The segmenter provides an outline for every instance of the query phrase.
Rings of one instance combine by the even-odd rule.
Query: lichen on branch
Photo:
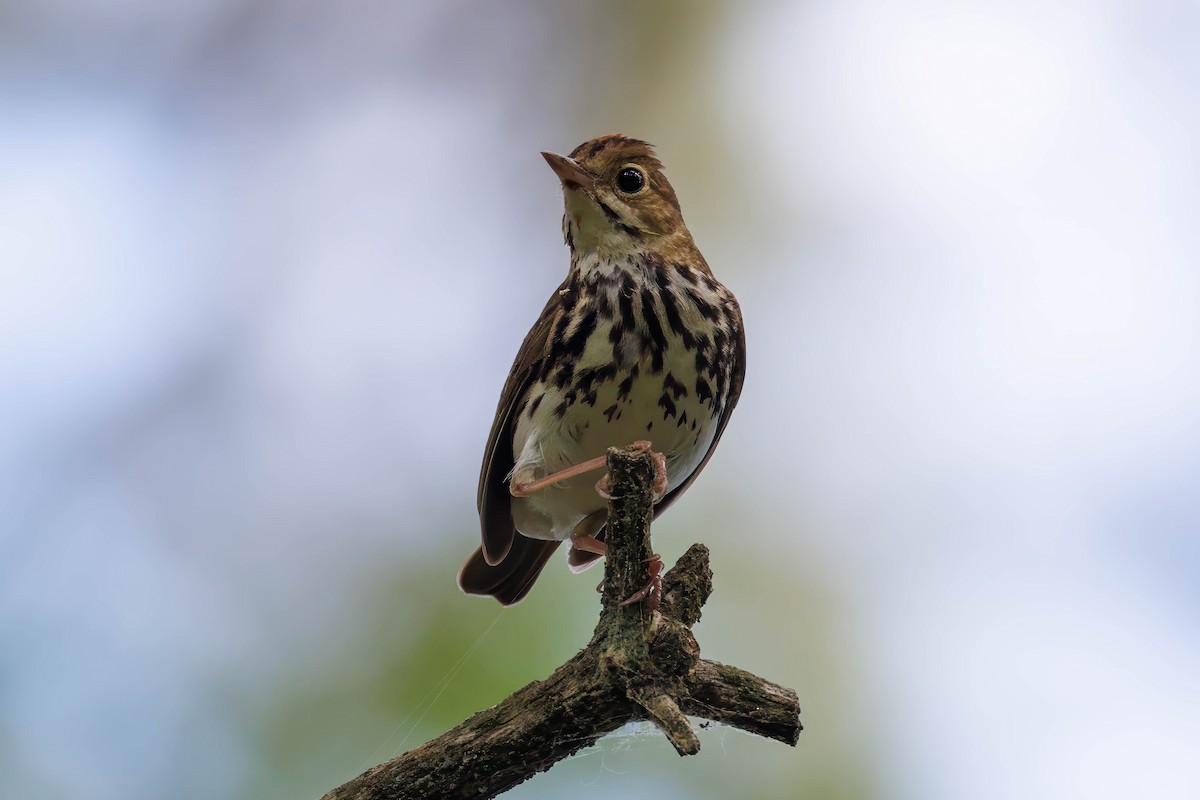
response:
[[[372,768],[325,795],[322,800],[400,800],[495,797],[631,721],[652,720],[682,756],[697,753],[701,745],[687,717],[701,717],[795,746],[801,729],[796,692],[734,667],[700,658],[700,648],[691,631],[713,589],[707,547],[695,543],[663,577],[662,606],[653,612],[646,603],[622,604],[647,583],[651,544],[653,464],[649,452],[628,447],[608,450],[610,509],[607,525],[605,571],[601,613],[590,643],[543,681],[535,681],[423,745]]]

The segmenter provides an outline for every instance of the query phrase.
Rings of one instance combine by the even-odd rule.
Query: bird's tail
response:
[[[557,540],[539,540],[516,535],[510,549],[499,564],[489,565],[485,560],[481,548],[477,549],[467,560],[458,573],[457,581],[461,590],[468,594],[493,596],[504,605],[511,605],[521,600],[530,589],[550,557],[562,542]]]

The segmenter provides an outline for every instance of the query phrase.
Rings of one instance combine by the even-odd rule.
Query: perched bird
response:
[[[560,542],[571,540],[567,563],[578,572],[603,555],[607,506],[601,485],[583,474],[602,467],[606,448],[639,442],[654,451],[658,468],[656,516],[691,485],[715,449],[741,392],[745,367],[745,340],[740,308],[732,293],[716,280],[685,226],[676,196],[650,144],[620,135],[607,135],[581,144],[569,156],[541,153],[561,181],[566,206],[561,229],[570,254],[570,273],[551,297],[522,344],[503,388],[482,464],[477,500],[483,543],[459,570],[458,583],[463,592],[492,596],[507,606],[522,599]]]

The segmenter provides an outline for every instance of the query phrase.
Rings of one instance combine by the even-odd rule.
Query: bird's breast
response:
[[[518,408],[513,434],[516,469],[548,474],[604,453],[609,448],[645,438],[666,455],[669,490],[683,483],[697,469],[711,445],[727,398],[734,323],[723,318],[721,298],[712,295],[726,290],[714,281],[693,280],[652,264],[639,270],[614,270],[609,274],[595,273],[568,287],[537,375]],[[525,499],[533,507],[558,520],[555,529],[604,506],[592,487],[598,475],[575,478]],[[556,531],[554,539],[570,534]]]

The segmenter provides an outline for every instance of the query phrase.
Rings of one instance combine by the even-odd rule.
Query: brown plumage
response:
[[[608,135],[582,144],[568,157],[543,154],[562,182],[565,207],[563,234],[572,256],[568,276],[553,294],[523,342],[502,391],[483,460],[477,499],[483,543],[461,568],[457,581],[464,592],[494,596],[505,605],[520,601],[559,544],[570,537],[577,545],[594,537],[602,541],[606,503],[592,489],[595,477],[572,477],[528,496],[513,497],[509,485],[529,482],[638,439],[647,439],[666,456],[667,489],[655,512],[660,513],[691,485],[716,448],[740,393],[745,369],[745,342],[739,306],[731,293],[716,281],[683,222],[678,200],[649,144],[619,135]],[[588,566],[598,555],[573,546],[567,560],[574,570]]]

